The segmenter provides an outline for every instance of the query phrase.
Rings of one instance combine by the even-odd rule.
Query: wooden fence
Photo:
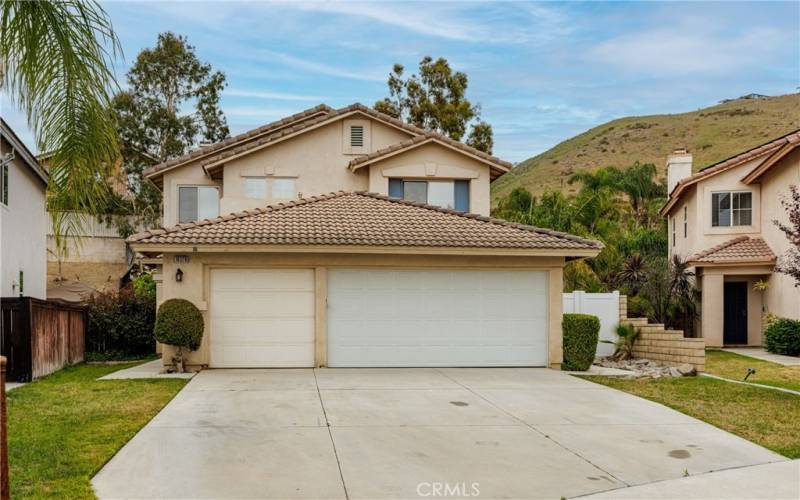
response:
[[[8,380],[26,382],[54,372],[69,364],[78,363],[84,361],[85,335],[87,317],[85,308],[54,301],[47,301],[26,297],[0,299],[0,355],[6,356],[8,360],[6,376]]]

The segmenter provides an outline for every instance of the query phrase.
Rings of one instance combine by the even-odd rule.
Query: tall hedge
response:
[[[87,302],[88,320],[86,335],[86,343],[87,359],[136,359],[155,352],[155,338],[153,332],[156,314],[155,297],[146,294],[138,293],[128,287],[116,292],[99,292],[92,295]]]
[[[563,344],[563,355],[562,370],[579,371],[587,371],[592,364],[595,358],[599,338],[600,322],[598,317],[586,314],[564,314],[562,320]]]
[[[155,337],[161,343],[197,351],[201,343],[204,327],[204,321],[201,313],[195,305],[184,299],[170,299],[162,303],[158,309],[155,326]]]
[[[780,318],[769,324],[765,331],[765,346],[768,351],[773,353],[794,356],[800,356],[800,321],[784,318]]]

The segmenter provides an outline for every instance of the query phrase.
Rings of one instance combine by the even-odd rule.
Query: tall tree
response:
[[[409,78],[404,78],[405,67],[400,64],[395,64],[387,82],[390,96],[374,103],[375,109],[424,129],[437,132],[459,141],[470,131],[466,143],[484,152],[491,153],[493,145],[493,134],[491,125],[480,119],[480,106],[472,104],[466,97],[468,78],[465,73],[453,70],[446,59],[427,56],[420,61],[418,74],[412,74]]]
[[[142,171],[149,166],[187,153],[201,142],[217,142],[229,136],[229,131],[225,117],[219,106],[220,95],[226,84],[225,75],[199,60],[194,47],[189,44],[186,37],[167,32],[159,34],[155,47],[142,50],[127,75],[129,89],[119,93],[113,99],[113,110],[118,122],[123,154],[123,171],[129,182],[129,189],[133,195],[134,213],[149,219],[159,212],[160,192],[142,178]]]
[[[98,3],[92,1],[70,0],[33,2],[4,0],[0,5],[0,69],[2,90],[26,113],[40,151],[52,152],[49,162],[50,178],[48,204],[51,214],[65,208],[93,213],[103,204],[107,190],[96,179],[103,178],[119,156],[118,143],[114,119],[109,110],[110,96],[117,87],[113,72],[113,59],[122,52],[109,17]],[[68,230],[59,226],[59,221],[54,219],[56,232]]]

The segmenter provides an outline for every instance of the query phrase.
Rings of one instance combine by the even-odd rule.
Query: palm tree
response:
[[[647,271],[645,259],[640,254],[633,254],[624,261],[622,270],[618,273],[617,277],[623,284],[627,285],[628,291],[632,296],[638,295],[640,289],[645,280]]]
[[[115,124],[110,111],[110,97],[117,86],[113,71],[113,59],[121,53],[120,45],[106,12],[94,1],[67,0],[59,1],[25,1],[3,0],[0,12],[0,87],[27,116],[39,150],[53,153],[49,163],[50,181],[48,203],[50,211],[77,210],[93,213],[102,205],[107,190],[105,184],[108,171],[118,158],[118,144]]]

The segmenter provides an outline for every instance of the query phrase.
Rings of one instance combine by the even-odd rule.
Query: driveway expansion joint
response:
[[[313,368],[312,371],[317,393],[322,411],[325,419],[326,426],[336,461],[342,485],[346,500],[350,498],[345,480],[343,474],[341,462],[336,446],[331,429],[331,426],[320,390],[317,377],[316,368]]]

